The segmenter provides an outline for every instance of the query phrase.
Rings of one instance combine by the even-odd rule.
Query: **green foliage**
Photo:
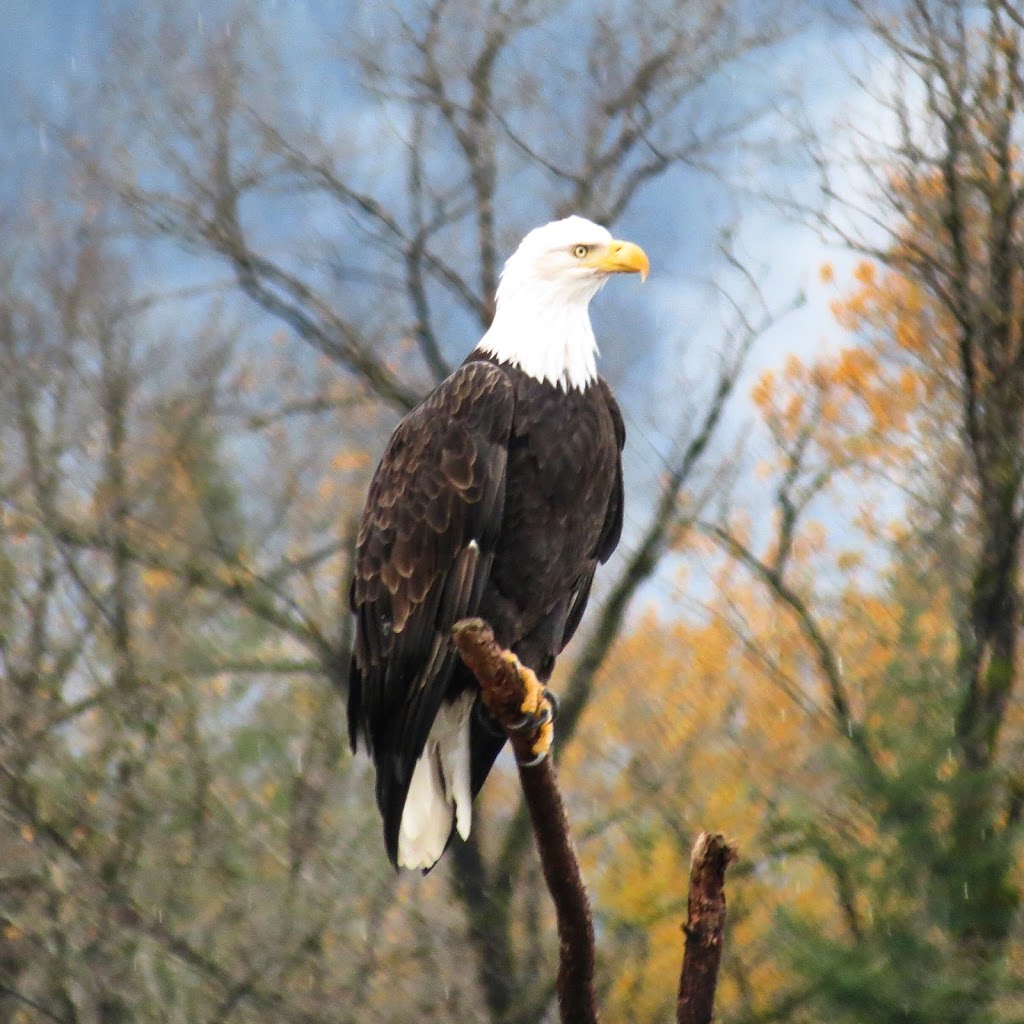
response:
[[[777,927],[778,944],[818,1011],[829,1019],[904,1024],[942,1024],[949,1020],[984,1023],[1001,1019],[1000,1001],[1009,988],[1011,969],[1007,947],[993,942],[1011,932],[1022,896],[1012,871],[1022,849],[1020,828],[999,820],[995,809],[1006,791],[1004,774],[997,770],[965,771],[954,756],[952,725],[956,709],[956,686],[942,675],[909,676],[896,658],[873,707],[879,723],[871,738],[876,756],[872,761],[845,750],[833,751],[835,776],[839,781],[832,813],[842,825],[831,828],[817,815],[784,814],[773,823],[772,842],[814,856],[834,878],[837,897],[844,903],[841,927],[824,933],[818,918],[796,914],[783,906]]]

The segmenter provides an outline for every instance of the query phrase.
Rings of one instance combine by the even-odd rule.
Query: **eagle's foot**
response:
[[[558,710],[557,698],[540,682],[533,670],[523,665],[515,655],[506,651],[502,656],[516,668],[525,689],[525,698],[521,706],[523,717],[509,725],[509,731],[514,732],[535,734],[536,738],[531,748],[532,758],[526,761],[520,761],[521,766],[528,767],[537,765],[549,754],[554,737],[553,722]]]

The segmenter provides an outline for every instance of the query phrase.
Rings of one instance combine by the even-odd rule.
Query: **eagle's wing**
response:
[[[475,361],[463,365],[397,427],[372,480],[358,536],[351,599],[356,625],[348,701],[349,735],[353,749],[361,736],[377,765],[377,795],[382,811],[397,806],[399,815],[412,774],[448,685],[455,659],[449,636],[456,620],[476,613],[490,569],[504,507],[507,454],[514,402],[513,386],[504,372],[489,362]]]
[[[618,454],[616,459],[615,480],[607,511],[604,525],[594,556],[604,565],[616,548],[620,539],[623,525],[624,505],[624,492],[621,455],[625,441],[625,427],[619,406],[604,378],[599,378],[599,383],[606,399],[611,417]]]
[[[625,428],[620,409],[609,387],[603,378],[599,378],[599,384],[605,397],[612,420],[615,440],[618,451],[615,468],[615,478],[601,533],[593,554],[593,558],[577,581],[571,593],[561,645],[563,650],[577,631],[588,602],[595,573],[598,562],[605,563],[617,547],[622,532],[624,509],[624,491],[621,456],[625,441]]]

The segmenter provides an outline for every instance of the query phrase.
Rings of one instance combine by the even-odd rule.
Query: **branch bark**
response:
[[[568,821],[557,784],[552,758],[548,757],[538,765],[519,768],[520,778],[531,819],[545,879],[555,907],[560,945],[560,959],[557,987],[560,1015],[563,1024],[596,1024],[598,1018],[594,987],[595,944],[592,914],[570,834]],[[521,716],[526,693],[523,681],[513,664],[504,658],[490,627],[479,618],[458,622],[453,631],[454,642],[462,658],[480,683],[486,708],[508,733],[518,762],[531,760],[535,735],[511,730]]]
[[[695,843],[691,858],[687,921],[683,928],[686,938],[678,992],[676,1024],[708,1024],[712,1019],[715,994],[723,944],[726,909],[724,878],[728,865],[737,859],[737,849],[727,843],[722,834],[702,832]]]
[[[507,733],[520,766],[519,773],[542,864],[545,881],[555,907],[560,945],[560,959],[557,986],[560,1017],[563,1024],[597,1024],[598,1014],[594,989],[595,941],[592,915],[551,758],[526,768],[522,763],[531,759],[537,734],[515,731],[527,694],[521,675],[499,647],[491,629],[481,618],[457,622],[452,639],[462,658],[478,680],[486,708]],[[726,911],[723,875],[738,853],[719,833],[701,833],[694,847],[691,862],[685,948],[677,1000],[677,1024],[710,1024],[721,957]]]

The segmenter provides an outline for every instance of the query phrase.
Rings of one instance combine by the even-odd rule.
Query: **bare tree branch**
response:
[[[560,945],[560,958],[557,987],[562,1024],[597,1024],[597,1009],[593,984],[595,959],[593,922],[588,899],[575,853],[551,758],[529,768],[521,765],[533,759],[532,748],[537,736],[512,728],[521,718],[527,690],[513,663],[503,657],[490,628],[480,619],[458,622],[452,634],[459,653],[480,683],[485,704],[490,714],[502,725],[510,739],[520,765],[520,779],[534,830],[545,879],[556,910]]]
[[[839,734],[847,738],[865,758],[871,761],[873,757],[864,727],[854,716],[843,678],[839,660],[826,638],[806,601],[784,580],[778,569],[767,565],[736,537],[718,524],[702,523],[701,529],[719,542],[728,553],[744,565],[771,590],[774,595],[793,612],[814,652],[823,676],[831,705],[833,722]]]
[[[712,1020],[717,979],[723,945],[726,908],[724,877],[729,864],[737,859],[737,851],[719,834],[702,832],[694,845],[691,857],[687,921],[683,928],[686,938],[678,991],[676,1017],[677,1024],[709,1024]]]

